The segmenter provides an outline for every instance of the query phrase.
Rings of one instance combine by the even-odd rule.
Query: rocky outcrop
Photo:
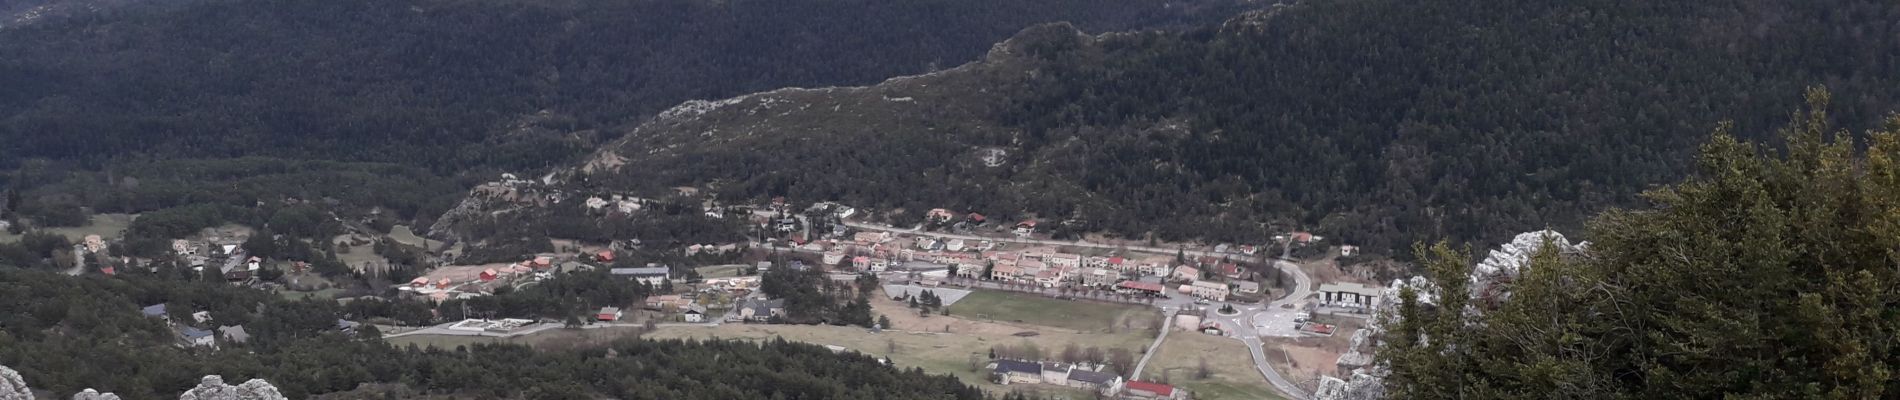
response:
[[[179,400],[288,400],[272,384],[260,379],[253,379],[236,386],[225,384],[221,376],[217,375],[210,375],[203,378],[198,386],[186,392],[181,396]]]
[[[76,394],[72,398],[72,400],[120,400],[120,397],[112,393],[101,393],[93,389],[88,388]]]
[[[1549,230],[1521,233],[1511,241],[1490,252],[1485,259],[1474,266],[1470,277],[1472,293],[1476,296],[1489,294],[1507,297],[1508,293],[1492,293],[1496,282],[1507,282],[1516,278],[1531,258],[1548,245],[1549,249],[1563,255],[1577,254],[1587,249],[1588,242],[1573,243],[1566,239],[1561,233]]]
[[[13,370],[4,366],[0,366],[0,400],[33,400],[34,397],[30,389],[28,388],[20,374]]]
[[[1313,400],[1381,400],[1385,398],[1382,381],[1377,375],[1363,371],[1359,371],[1352,374],[1351,378],[1344,380],[1328,376],[1321,378],[1320,385],[1313,396]]]
[[[1437,303],[1440,288],[1422,275],[1394,281],[1382,292],[1385,298],[1366,328],[1354,333],[1350,349],[1337,360],[1337,368],[1349,378],[1322,377],[1320,385],[1314,396],[1314,400],[1376,400],[1384,398],[1383,381],[1386,371],[1377,364],[1373,355],[1386,324],[1396,320],[1400,290],[1411,288],[1420,304],[1433,305]],[[1488,253],[1486,258],[1474,266],[1468,277],[1470,284],[1468,289],[1473,298],[1507,301],[1510,293],[1508,283],[1517,278],[1539,251],[1550,250],[1568,258],[1588,251],[1588,242],[1572,243],[1560,233],[1548,230],[1520,233],[1511,241]],[[1475,306],[1467,305],[1465,310],[1468,315],[1482,313]]]

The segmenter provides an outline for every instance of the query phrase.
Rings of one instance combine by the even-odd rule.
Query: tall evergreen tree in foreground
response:
[[[1380,350],[1381,362],[1391,369],[1385,384],[1393,398],[1420,399],[1584,398],[1593,399],[1725,398],[1730,399],[1871,399],[1900,397],[1900,338],[1900,145],[1900,115],[1893,116],[1883,130],[1868,133],[1863,147],[1848,132],[1830,132],[1827,91],[1812,88],[1807,109],[1796,113],[1782,132],[1786,147],[1776,150],[1738,141],[1722,126],[1702,149],[1696,177],[1646,194],[1650,207],[1602,213],[1588,228],[1594,244],[1583,258],[1540,253],[1503,292],[1467,293],[1468,254],[1443,245],[1419,249],[1434,285],[1433,298],[1406,289]]]

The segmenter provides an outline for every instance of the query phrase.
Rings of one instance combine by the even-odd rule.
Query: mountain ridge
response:
[[[1193,30],[1082,35],[1059,25],[1038,25],[996,47],[1022,55],[1002,62],[990,58],[938,74],[895,79],[871,86],[773,92],[686,105],[726,104],[686,119],[652,118],[593,155],[575,177],[585,185],[660,193],[678,185],[710,188],[726,202],[748,202],[778,196],[908,212],[894,217],[905,222],[931,207],[968,210],[1006,219],[1033,217],[1060,222],[1059,237],[1098,232],[1173,240],[1261,241],[1275,231],[1315,229],[1383,253],[1435,238],[1497,242],[1526,229],[1579,227],[1583,215],[1605,207],[1634,204],[1643,189],[1681,174],[1708,127],[1731,118],[1742,135],[1765,138],[1774,128],[1766,116],[1795,107],[1802,86],[1837,85],[1843,124],[1857,129],[1877,124],[1879,111],[1899,97],[1882,73],[1897,65],[1891,57],[1834,50],[1882,47],[1893,41],[1878,20],[1895,6],[1855,0],[1835,0],[1823,5],[1777,0],[1651,3],[1636,7],[1599,0],[1512,8],[1482,0],[1446,3],[1363,0],[1277,6]],[[1002,167],[976,160],[1005,151]],[[633,173],[600,173],[605,164]]]

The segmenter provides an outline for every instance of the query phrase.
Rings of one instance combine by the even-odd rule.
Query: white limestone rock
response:
[[[72,400],[120,400],[120,397],[112,393],[100,393],[94,389],[88,388],[76,394],[72,397]]]
[[[1314,392],[1313,400],[1380,400],[1386,397],[1383,388],[1382,378],[1379,373],[1360,370],[1354,372],[1352,377],[1346,380],[1330,377],[1323,377],[1319,388]]]
[[[253,379],[236,386],[225,384],[221,376],[217,375],[208,375],[201,381],[200,385],[186,392],[181,396],[179,400],[288,400],[276,388],[267,382],[260,379]]]
[[[1534,254],[1544,246],[1546,239],[1561,254],[1575,254],[1587,249],[1588,242],[1572,243],[1564,237],[1561,233],[1549,230],[1520,233],[1509,243],[1504,244],[1489,253],[1486,259],[1475,265],[1471,276],[1474,283],[1481,282],[1485,277],[1496,276],[1506,276],[1515,277]]]
[[[4,366],[0,366],[0,400],[34,400],[34,396],[30,388],[27,387],[22,376],[16,371]]]

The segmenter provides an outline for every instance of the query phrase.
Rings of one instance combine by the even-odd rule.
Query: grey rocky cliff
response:
[[[180,400],[288,400],[274,386],[261,379],[253,379],[235,386],[225,384],[221,376],[217,375],[210,375],[203,378],[199,385],[181,395]]]
[[[0,400],[33,400],[35,397],[18,372],[4,366],[0,366]]]
[[[253,379],[236,386],[225,384],[220,375],[210,375],[204,377],[199,385],[181,395],[180,400],[288,400],[272,384],[260,379]],[[35,396],[20,374],[16,371],[4,366],[0,366],[0,400],[34,400]],[[112,393],[102,393],[90,388],[73,395],[72,400],[120,400],[120,397]]]

